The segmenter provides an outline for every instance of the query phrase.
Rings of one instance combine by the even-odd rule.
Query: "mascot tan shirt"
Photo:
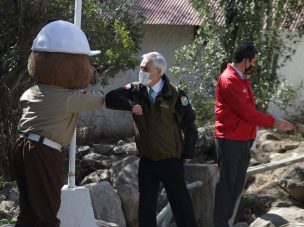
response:
[[[30,88],[24,92],[20,99],[23,106],[23,114],[18,126],[19,131],[23,133],[34,133],[54,141],[63,146],[69,145],[78,120],[79,112],[80,112],[100,107],[104,104],[104,96],[100,86],[90,86],[85,89],[68,89],[51,85],[39,84]]]

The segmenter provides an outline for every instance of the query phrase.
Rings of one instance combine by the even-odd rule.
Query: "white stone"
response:
[[[61,191],[61,204],[60,209],[57,216],[61,221],[61,227],[96,227],[96,220],[95,220],[89,192],[87,188],[84,187],[68,188],[66,184]]]

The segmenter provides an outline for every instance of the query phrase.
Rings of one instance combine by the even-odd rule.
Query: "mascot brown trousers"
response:
[[[63,185],[64,171],[64,153],[38,142],[32,141],[25,138],[19,138],[16,143],[13,149],[11,159],[17,183],[20,193],[20,213],[18,217],[16,227],[60,227],[60,220],[56,217],[60,207],[61,197],[61,189]]]

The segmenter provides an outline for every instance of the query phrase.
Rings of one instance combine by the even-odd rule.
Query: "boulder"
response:
[[[139,159],[137,156],[131,155],[121,160],[114,162],[112,166],[113,174],[114,178],[115,176],[116,178],[121,170],[122,169],[126,166],[134,162]]]
[[[213,164],[205,164],[191,163],[189,164],[185,164],[185,181],[189,182],[198,181],[202,181],[203,185],[199,187],[191,189],[189,191],[192,198],[192,201],[195,213],[199,226],[213,226],[213,209],[214,195],[215,189],[218,179],[218,170],[217,165]]]
[[[304,223],[304,209],[303,209],[293,206],[294,207],[282,208],[273,208],[268,212],[255,220],[255,221],[250,224],[250,227],[276,227],[288,224],[289,223]]]
[[[91,150],[90,146],[84,145],[86,146],[78,146],[76,150],[76,157],[80,159],[81,158],[87,154],[91,152]]]
[[[86,169],[90,172],[91,172],[97,169],[107,169],[111,168],[112,165],[112,161],[108,159],[109,160],[101,160],[89,159],[90,158],[81,160],[81,164],[82,168]]]
[[[121,203],[120,199],[109,182],[106,181],[84,185],[85,187],[89,189],[90,194],[93,208],[94,212],[95,219],[113,223],[117,224],[120,227],[126,227],[126,223],[123,212],[121,207]]]
[[[279,184],[284,188],[284,190],[288,192],[292,198],[296,199],[296,200],[304,202],[304,165],[302,164],[296,164],[298,165],[293,165],[288,168],[280,178],[279,180]]]
[[[257,136],[257,140],[260,142],[262,142],[268,140],[280,141],[282,139],[276,135],[271,131],[267,130],[258,130]]]
[[[198,128],[198,139],[195,148],[196,153],[195,155],[196,159],[197,159],[201,162],[205,160],[209,157],[210,157],[213,159],[215,159],[215,152],[213,152],[215,149],[215,142],[213,134],[214,128],[214,126],[212,125],[206,125],[206,126]]]
[[[13,201],[5,200],[0,203],[0,218],[3,219],[12,219],[12,218],[17,216],[19,212],[19,209],[17,204]]]
[[[122,203],[122,208],[124,212],[127,225],[127,226],[134,227],[138,227],[138,212],[139,196],[139,192],[137,187],[133,185],[127,184],[119,184],[117,191]]]
[[[19,202],[19,193],[20,195],[16,182],[10,182],[12,183],[7,183],[4,188],[0,191],[0,202],[7,200],[12,201],[18,204]]]
[[[241,223],[234,224],[233,227],[249,227],[249,225],[245,222],[239,222]]]
[[[264,152],[273,153],[283,153],[284,151],[282,147],[282,141],[277,141],[268,140],[261,142],[260,147]]]
[[[301,154],[302,153],[300,153],[296,151],[295,152],[279,153],[273,153],[269,155],[270,162],[279,161],[284,159],[293,158],[294,158]]]
[[[138,153],[137,147],[135,142],[130,142],[132,143],[127,143],[120,146],[115,146],[113,150],[115,154],[122,154],[133,155],[137,155]]]
[[[111,175],[112,175],[110,170],[98,170],[88,175],[84,178],[80,184],[81,185],[83,185],[87,184],[100,182],[102,181],[106,181],[111,182]]]
[[[88,154],[87,154],[81,159],[86,160],[93,160],[91,159],[96,160],[100,160],[101,158],[101,154],[95,153],[90,153]]]
[[[285,151],[292,150],[299,147],[300,143],[299,145],[299,142],[287,142],[282,144],[282,149]]]
[[[114,146],[115,145],[107,144],[93,144],[94,150],[97,153],[103,155],[108,154],[113,150]]]
[[[117,224],[108,222],[105,222],[101,220],[96,220],[96,223],[97,227],[119,227]]]
[[[115,188],[118,188],[119,185],[128,184],[138,187],[138,172],[139,160],[136,160],[136,161],[124,167],[119,173],[117,177],[113,180],[113,184]]]

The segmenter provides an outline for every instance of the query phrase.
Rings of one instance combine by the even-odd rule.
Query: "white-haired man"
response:
[[[191,160],[193,155],[194,146],[197,139],[197,129],[194,123],[195,119],[195,115],[193,110],[185,93],[171,85],[165,74],[167,66],[165,58],[157,52],[152,52],[144,55],[140,65],[139,82],[132,83],[120,88],[113,90],[106,95],[106,106],[112,109],[132,111],[135,127],[136,142],[140,155],[139,170],[138,170],[140,199],[139,200],[139,227],[156,227],[156,204],[161,181],[166,190],[177,226],[180,227],[195,227],[197,226],[192,204],[184,179],[184,170],[183,163]],[[184,137],[181,136],[183,131]]]

